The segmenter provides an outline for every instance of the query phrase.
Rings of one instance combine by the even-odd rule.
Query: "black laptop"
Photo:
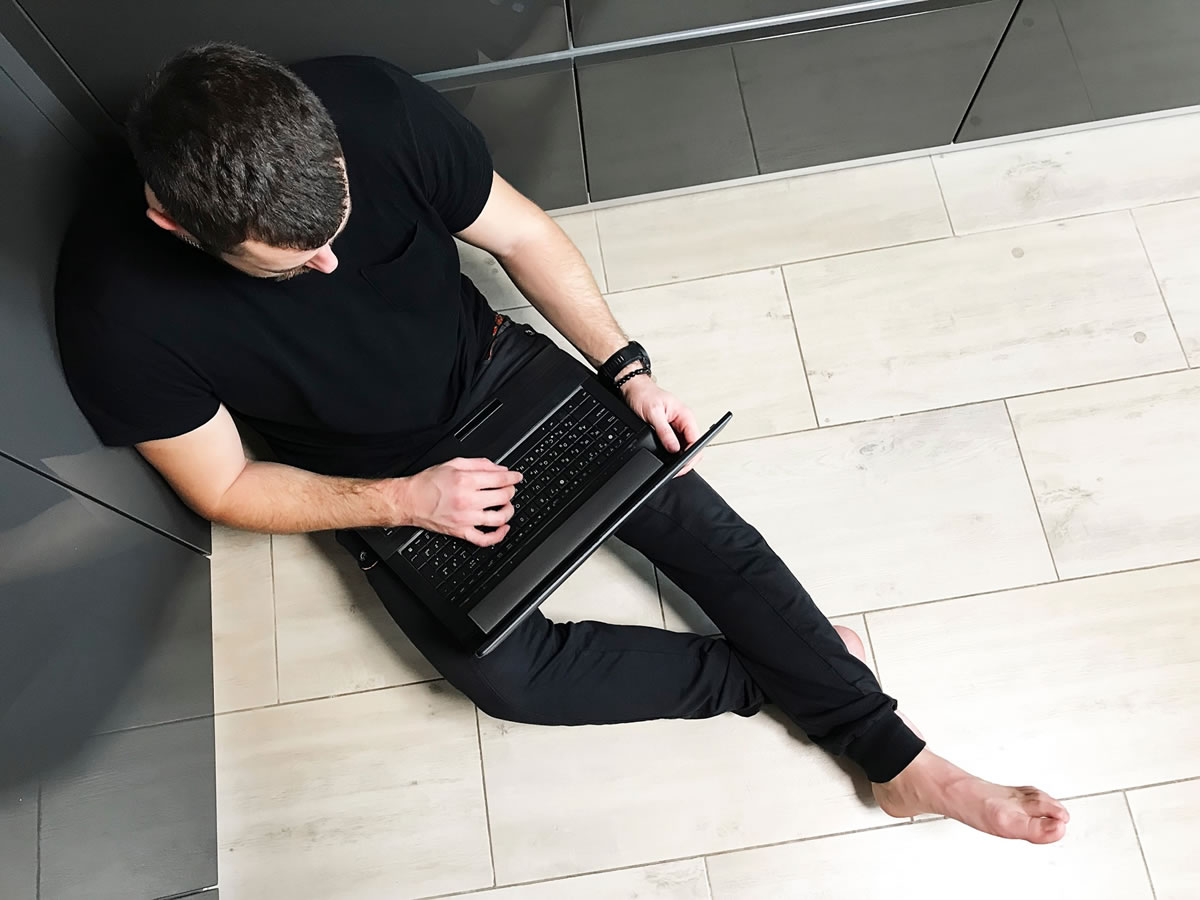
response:
[[[361,529],[357,533],[435,615],[481,657],[490,652],[600,546],[646,498],[682,469],[733,417],[728,411],[701,439],[679,453],[669,454],[657,444],[652,429],[580,362],[548,342],[478,407],[404,474],[411,474],[457,457],[486,458],[525,475],[516,488],[509,534],[498,544],[483,548],[457,538],[411,527]]]

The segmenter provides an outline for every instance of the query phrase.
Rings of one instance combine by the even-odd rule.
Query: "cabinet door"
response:
[[[492,76],[474,81],[434,82],[435,86],[485,134],[497,171],[518,189],[547,210],[586,203],[588,198],[584,170],[574,78],[568,64],[564,63],[556,69],[517,76]]]
[[[672,50],[667,45],[622,52],[621,58],[580,59],[577,68],[591,198],[598,200],[947,144],[953,139],[1013,11],[1016,0],[987,0],[963,3],[910,15],[886,17],[759,40]]]
[[[319,0],[294,0],[288,3],[247,3],[242,0],[208,0],[202,3],[148,3],[143,0],[92,0],[86,3],[65,3],[60,0],[18,0],[81,80],[116,119],[122,119],[129,100],[143,79],[166,58],[188,46],[208,41],[233,41],[265,52],[286,62],[340,54],[379,56],[415,73],[463,67],[486,60],[513,59],[567,48],[566,19],[563,0],[526,0],[500,3],[489,0],[444,0],[416,3],[345,0],[335,5]]]
[[[990,1],[848,27],[740,44],[733,49],[759,168],[765,173],[943,145],[951,143],[1012,14],[1015,0]]]
[[[53,294],[59,247],[66,225],[78,201],[86,160],[31,100],[6,72],[0,69],[0,120],[4,131],[0,143],[0,246],[0,397],[0,454],[7,454],[200,549],[209,548],[209,525],[188,510],[164,481],[133,449],[102,447],[70,395],[59,365],[53,326]]]
[[[199,554],[6,459],[0,458],[0,631],[0,771],[4,778],[24,778],[70,757],[86,738],[96,733],[213,714],[209,561]]]
[[[971,109],[959,140],[969,140],[1200,104],[1200,3],[1188,0],[1024,0]]]

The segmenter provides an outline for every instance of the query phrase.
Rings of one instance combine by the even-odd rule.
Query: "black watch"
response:
[[[651,365],[650,357],[640,343],[631,342],[614,354],[598,368],[599,374],[611,384],[615,384],[619,373],[633,362],[640,361],[643,367],[650,369]]]

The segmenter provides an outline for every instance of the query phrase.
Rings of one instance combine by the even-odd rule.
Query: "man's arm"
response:
[[[460,238],[493,254],[533,306],[594,365],[599,366],[629,341],[615,320],[580,252],[557,224],[546,213],[494,173],[492,189],[484,209],[474,223],[458,234]],[[632,409],[653,427],[664,445],[672,453],[680,448],[679,434],[687,444],[701,436],[693,414],[675,397],[658,387],[650,377],[642,374],[625,383],[621,390]],[[622,371],[629,372],[640,366],[635,362]]]
[[[496,543],[506,535],[514,487],[521,476],[485,460],[453,460],[410,477],[372,480],[323,476],[282,464],[247,460],[234,421],[223,405],[209,422],[181,436],[137,444],[138,451],[159,470],[189,507],[210,520],[241,529],[275,533],[289,533],[372,526],[414,525],[458,536],[481,545]],[[494,532],[480,532],[479,525],[498,526]]]

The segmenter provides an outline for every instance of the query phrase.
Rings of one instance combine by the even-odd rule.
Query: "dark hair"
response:
[[[301,250],[316,249],[332,239],[345,215],[348,187],[339,159],[344,155],[331,117],[316,95],[292,72],[267,56],[233,44],[206,44],[185,50],[166,62],[132,103],[127,120],[128,137],[141,174],[169,215],[211,252],[229,252],[249,238],[282,248]]]

